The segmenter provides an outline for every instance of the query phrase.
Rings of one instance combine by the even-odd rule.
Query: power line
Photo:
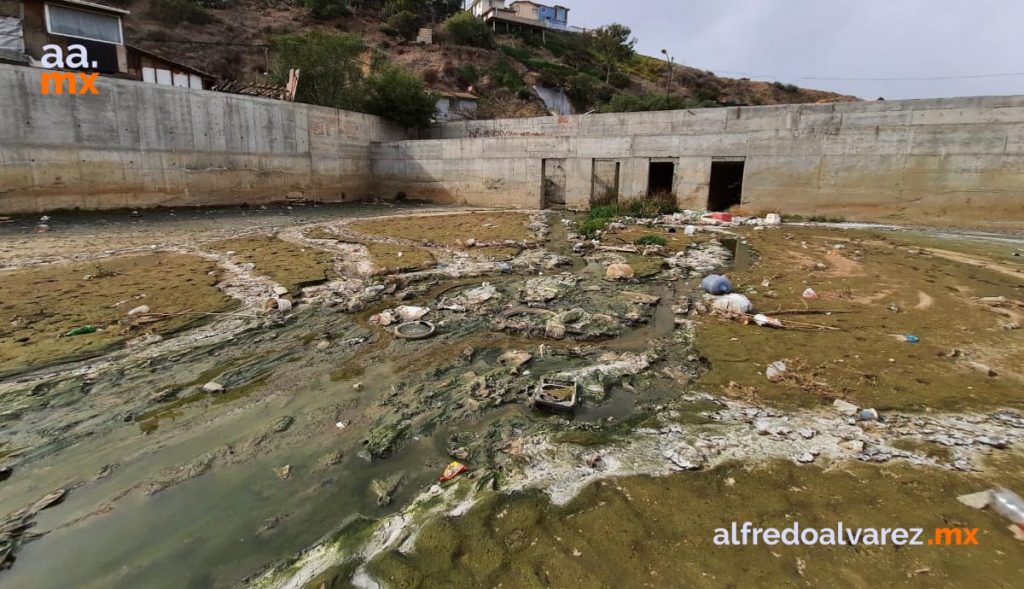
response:
[[[834,77],[806,76],[793,79],[793,81],[853,81],[876,82],[919,81],[935,81],[1014,77],[1024,76],[1024,72],[1011,72],[1007,73],[980,74],[959,76],[919,76],[897,77]],[[746,72],[719,70],[712,68],[706,68],[710,71],[731,75],[738,75],[753,78],[780,79],[778,75],[768,74],[757,74]]]
[[[819,81],[878,81],[882,82],[893,81],[930,81],[953,80],[975,79],[1024,76],[1024,72],[1014,72],[1012,73],[982,74],[961,76],[932,76],[910,77],[870,78],[844,78],[822,77],[805,77],[797,78],[796,81],[804,80]]]

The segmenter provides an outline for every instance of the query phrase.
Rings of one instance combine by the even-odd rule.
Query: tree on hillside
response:
[[[492,32],[482,20],[478,19],[469,12],[459,12],[444,21],[443,28],[448,40],[453,44],[489,48],[493,48],[495,44]]]
[[[304,4],[314,18],[322,20],[327,20],[336,18],[350,14],[350,11],[347,0],[304,0]]]
[[[437,97],[426,90],[423,80],[409,70],[397,64],[384,62],[375,65],[373,72],[366,80],[366,112],[387,118],[405,127],[422,127],[429,124],[436,112]]]
[[[360,57],[366,48],[361,37],[353,34],[313,31],[302,34],[290,34],[277,37],[271,42],[276,60],[271,72],[274,82],[282,85],[287,82],[289,70],[295,68],[301,71],[296,100],[301,102],[350,110],[361,110],[363,95],[361,87],[363,78]]]
[[[599,63],[605,67],[606,77],[605,83],[610,82],[613,69],[630,58],[634,53],[634,48],[637,42],[636,38],[631,38],[631,28],[616,23],[597,29],[591,38],[591,48]]]

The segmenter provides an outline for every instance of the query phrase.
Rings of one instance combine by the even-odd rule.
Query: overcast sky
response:
[[[1024,0],[560,0],[550,2],[570,7],[570,24],[591,28],[617,21],[630,27],[639,41],[638,50],[656,57],[664,47],[681,63],[728,76],[775,80],[855,95],[867,99],[1024,94],[1024,75],[947,80],[866,81],[809,79],[814,78],[892,78],[970,76],[1024,72]]]

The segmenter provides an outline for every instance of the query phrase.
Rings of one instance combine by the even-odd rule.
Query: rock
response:
[[[316,350],[323,351],[329,349],[331,346],[331,342],[325,339],[319,341],[316,345]]]
[[[814,438],[817,434],[816,430],[808,428],[797,430],[797,433],[804,439],[808,440]]]
[[[274,420],[269,428],[272,433],[282,433],[289,429],[294,422],[294,418],[290,416],[283,416]]]
[[[358,382],[354,384],[353,385],[353,391],[354,389],[357,393],[358,392],[362,391],[364,387],[364,383],[362,382]]]
[[[211,381],[203,385],[202,390],[208,393],[215,394],[224,392],[225,387],[219,383]]]
[[[859,408],[855,405],[846,401],[840,399],[836,399],[833,404],[836,411],[842,415],[852,416],[857,414]]]
[[[151,309],[148,305],[142,305],[132,309],[128,312],[128,316],[133,316],[142,314],[146,314],[150,313]]]
[[[0,467],[0,482],[6,481],[10,478],[13,473],[13,468],[9,466]]]
[[[1011,322],[1004,325],[1002,327],[1004,330],[1009,331],[1017,330],[1021,329],[1021,325],[1019,323],[1015,322]]]
[[[465,447],[459,447],[452,450],[451,449],[450,456],[458,460],[465,461],[469,459],[469,450]]]
[[[392,501],[392,496],[401,484],[404,477],[401,473],[386,478],[374,479],[371,483],[371,489],[376,497],[377,505],[382,506],[389,505]]]
[[[554,339],[563,339],[566,334],[566,326],[554,320],[549,320],[545,326],[545,336]]]
[[[846,440],[839,443],[839,447],[852,452],[856,454],[861,454],[864,450],[864,442],[860,440]]]
[[[602,461],[602,457],[600,453],[594,453],[588,455],[584,457],[584,462],[588,467],[593,469],[597,468],[601,465]]]
[[[275,473],[279,479],[284,480],[289,479],[292,470],[290,465],[286,465],[276,469],[275,468]]]
[[[989,506],[992,500],[992,490],[986,490],[984,491],[958,496],[957,499],[960,503],[978,510],[982,510]]]
[[[504,366],[509,366],[517,368],[527,363],[532,359],[532,355],[526,351],[518,350],[510,350],[503,353],[498,359],[498,363]]]
[[[317,463],[318,467],[322,469],[331,467],[341,463],[343,460],[344,455],[338,451],[333,451],[326,454],[319,459]]]
[[[46,495],[38,500],[28,508],[28,512],[35,513],[49,508],[62,502],[66,497],[69,491],[65,489],[59,489]]]
[[[800,463],[803,464],[808,464],[814,462],[816,457],[810,452],[805,452],[801,454],[795,459]]]
[[[621,263],[609,265],[606,271],[606,279],[611,280],[629,280],[635,278],[635,271],[629,264]]]
[[[477,240],[470,238],[472,239],[467,239],[465,242],[465,246],[468,247],[473,247],[477,244]]]
[[[975,442],[998,449],[1005,449],[1009,447],[1009,440],[1006,438],[994,438],[987,436],[980,436],[975,438]]]
[[[698,450],[690,446],[683,445],[673,449],[664,450],[662,456],[672,462],[675,470],[698,470],[704,466],[705,459],[702,453]]]
[[[862,421],[875,421],[879,420],[879,415],[877,411],[871,408],[861,410],[857,418]]]
[[[289,289],[283,286],[277,286],[273,288],[274,295],[281,296],[285,295],[289,293]]]
[[[965,364],[971,368],[979,372],[984,374],[989,377],[994,377],[998,376],[995,370],[988,366],[982,363],[973,361],[970,361]]]
[[[781,361],[776,361],[767,367],[766,372],[766,377],[773,382],[780,382],[785,378],[785,374],[787,370],[787,367],[785,363]]]

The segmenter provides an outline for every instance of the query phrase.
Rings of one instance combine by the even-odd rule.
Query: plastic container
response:
[[[710,274],[703,279],[701,285],[702,288],[706,293],[717,296],[724,295],[732,292],[732,285],[727,277],[715,274]]]
[[[994,510],[1024,530],[1024,500],[1020,496],[1006,488],[997,488],[992,491],[992,500],[991,505]]]

